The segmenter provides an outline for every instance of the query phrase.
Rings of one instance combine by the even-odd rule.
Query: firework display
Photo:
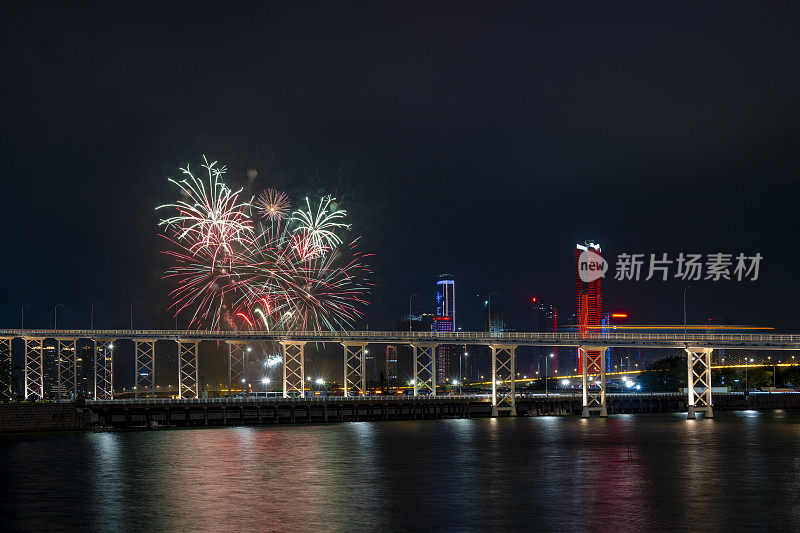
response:
[[[263,218],[267,218],[271,220],[276,221],[283,219],[288,213],[291,206],[288,195],[286,193],[270,188],[264,191],[258,198],[254,205],[258,209],[259,213]]]
[[[344,222],[347,215],[330,195],[313,202],[308,198],[292,214],[288,194],[268,188],[255,200],[243,201],[240,197],[242,190],[232,190],[223,182],[226,167],[204,159],[205,177],[195,178],[188,165],[180,170],[187,178],[169,181],[177,186],[180,197],[178,201],[156,207],[170,214],[159,222],[168,246],[164,251],[172,260],[165,277],[175,282],[170,309],[177,315],[190,316],[190,327],[221,329],[301,330],[332,330],[350,327],[363,315],[371,273],[365,261],[369,256],[361,251],[358,238],[349,238],[350,226]],[[254,210],[260,219],[252,220]]]

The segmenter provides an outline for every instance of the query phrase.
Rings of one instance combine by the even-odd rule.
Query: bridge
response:
[[[114,401],[114,343],[123,339],[134,343],[135,396],[155,397],[155,343],[166,341],[175,343],[177,358],[178,399],[198,399],[198,344],[204,341],[226,343],[227,350],[228,387],[244,378],[247,344],[254,342],[275,342],[281,346],[283,366],[283,397],[305,397],[305,344],[310,343],[335,343],[343,346],[344,397],[366,395],[365,347],[370,344],[388,343],[410,345],[413,350],[413,394],[436,397],[436,346],[451,344],[487,345],[491,352],[491,404],[493,417],[505,412],[516,416],[515,350],[520,346],[553,346],[576,347],[582,351],[582,416],[589,417],[593,412],[607,417],[606,384],[606,350],[614,347],[681,349],[687,353],[687,403],[688,419],[701,412],[708,418],[713,417],[711,390],[711,354],[714,349],[740,350],[800,350],[800,334],[710,334],[589,332],[585,333],[361,331],[220,331],[198,330],[84,330],[0,329],[0,356],[11,358],[11,342],[18,337],[24,341],[24,395],[26,399],[42,399],[44,395],[44,340],[56,340],[59,389],[74,396],[77,392],[77,341],[91,340],[94,350],[94,401]]]

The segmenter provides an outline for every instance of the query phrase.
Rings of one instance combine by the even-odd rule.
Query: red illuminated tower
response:
[[[602,321],[602,277],[587,283],[582,280],[580,274],[580,257],[583,252],[590,251],[601,256],[601,249],[599,244],[588,241],[576,244],[575,258],[576,302],[576,323],[578,332],[584,335],[589,332],[599,332]],[[578,353],[578,372],[582,371],[583,355],[579,348]]]

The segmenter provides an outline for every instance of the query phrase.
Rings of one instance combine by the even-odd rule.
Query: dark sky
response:
[[[339,195],[372,252],[378,285],[368,319],[370,329],[393,328],[411,293],[419,293],[417,311],[432,309],[435,276],[443,271],[456,275],[458,321],[471,329],[479,320],[478,292],[498,291],[506,304],[511,328],[528,329],[527,303],[532,294],[554,294],[563,310],[574,308],[573,243],[596,238],[612,261],[620,253],[761,253],[764,257],[758,282],[693,282],[688,297],[690,323],[711,314],[729,314],[735,321],[799,331],[797,227],[800,55],[799,9],[796,2],[465,3],[205,3],[35,2],[4,2],[0,12],[1,96],[0,149],[3,177],[2,325],[18,327],[21,304],[30,303],[25,325],[51,328],[54,304],[67,304],[60,318],[64,327],[88,327],[90,303],[98,301],[96,320],[101,328],[128,321],[128,303],[139,300],[137,326],[166,326],[166,291],[154,206],[172,198],[166,178],[205,154],[229,165],[229,182],[254,189],[277,185],[296,196],[328,190]],[[626,308],[638,324],[681,323],[683,281],[611,281],[605,283],[605,308]],[[259,170],[255,183],[247,184],[248,168]]]

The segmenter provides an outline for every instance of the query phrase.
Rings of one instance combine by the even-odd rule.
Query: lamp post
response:
[[[54,308],[54,330],[57,330],[57,311],[59,307],[64,307],[64,304],[59,304],[56,304]]]
[[[546,397],[549,397],[548,378],[548,357],[545,357],[545,378]],[[549,356],[549,358],[554,358],[554,354],[552,352]]]
[[[462,395],[463,393],[462,387],[463,383],[462,360],[460,356],[459,358],[459,395]],[[466,345],[465,343],[464,360],[465,365],[466,363],[466,359],[468,355],[468,353],[466,350]]]
[[[133,301],[130,305],[130,329],[133,330],[133,310],[134,304],[138,304],[141,303],[137,301]]]
[[[94,310],[94,306],[100,303],[98,302],[93,302],[90,307],[90,329],[94,329],[93,322]]]
[[[31,307],[31,304],[23,304],[21,308],[21,329],[24,329],[24,312],[25,308],[30,307]]]
[[[683,294],[683,304],[684,326],[684,342],[686,342],[687,336],[687,324],[686,301],[686,292],[690,287],[691,289],[691,285],[684,287]]]
[[[750,359],[746,358],[746,387],[745,394],[749,394],[749,385],[748,376],[749,362],[753,362],[753,360],[751,357]]]
[[[412,301],[414,297],[419,296],[419,295],[415,293],[410,296],[409,301],[409,332],[413,331],[412,330]]]
[[[773,388],[777,388],[776,381],[776,374],[777,368],[776,363],[773,363]],[[771,356],[768,356],[768,361],[772,362],[771,361]]]

